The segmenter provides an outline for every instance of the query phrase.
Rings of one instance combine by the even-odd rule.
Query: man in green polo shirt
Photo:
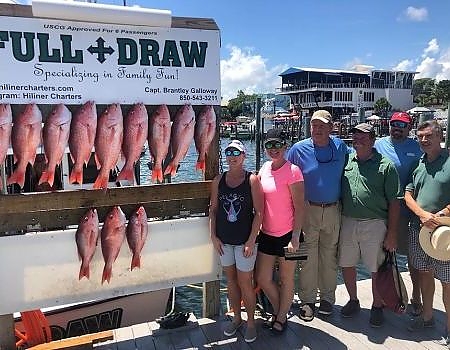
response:
[[[450,216],[450,159],[448,151],[444,149],[440,145],[443,133],[439,123],[434,120],[429,120],[419,125],[417,131],[418,140],[424,154],[413,171],[410,183],[406,186],[405,195],[405,203],[415,215],[410,220],[409,249],[412,265],[420,272],[420,284],[423,302],[423,313],[409,324],[408,330],[415,331],[435,327],[435,322],[433,316],[433,303],[435,288],[434,277],[441,281],[443,291],[442,295],[447,317],[447,331],[445,336],[441,341],[441,345],[450,346],[450,261],[439,260],[428,255],[419,243],[419,233],[422,226],[433,229],[440,225],[437,216]]]
[[[391,160],[381,155],[373,148],[375,140],[375,133],[371,124],[364,123],[356,125],[352,130],[353,134],[353,146],[356,152],[350,155],[344,170],[342,181],[342,220],[339,245],[339,263],[350,299],[348,303],[340,310],[343,317],[351,317],[361,310],[357,296],[356,277],[356,266],[361,258],[371,274],[373,302],[369,322],[372,327],[380,327],[384,321],[381,298],[374,287],[378,268],[384,257],[383,249],[391,251],[395,250],[397,243],[397,226],[400,210],[400,201],[403,197],[402,191],[397,170]]]

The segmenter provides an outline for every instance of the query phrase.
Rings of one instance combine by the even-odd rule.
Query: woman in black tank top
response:
[[[233,140],[225,150],[226,159],[230,169],[223,174],[216,177],[212,182],[210,208],[209,212],[211,240],[220,258],[227,281],[228,295],[234,314],[234,318],[224,331],[225,335],[232,336],[242,324],[241,312],[241,299],[244,303],[248,318],[244,339],[247,343],[256,340],[256,331],[254,319],[256,300],[253,285],[253,270],[257,252],[256,239],[262,223],[263,203],[263,194],[259,178],[242,167],[245,157],[245,147],[239,140]]]

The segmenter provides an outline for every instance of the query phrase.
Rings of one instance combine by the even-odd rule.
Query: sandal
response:
[[[411,307],[410,312],[409,312],[412,316],[417,317],[421,315],[423,311],[423,307],[422,303],[418,302],[415,302],[412,298],[410,301]]]
[[[280,322],[282,321],[276,320],[274,321],[271,330],[274,335],[280,335],[284,333],[287,327],[287,320],[286,318],[285,322]],[[277,324],[282,328],[278,329],[274,327]]]
[[[277,316],[278,315],[275,314],[271,315],[270,319],[264,320],[263,327],[266,328],[271,329],[276,321]]]
[[[299,314],[299,318],[306,322],[310,322],[314,319],[315,309],[315,305],[311,303],[306,303],[308,304],[304,304],[300,309]]]

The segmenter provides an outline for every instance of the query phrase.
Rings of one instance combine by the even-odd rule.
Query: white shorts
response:
[[[342,220],[339,244],[339,265],[342,267],[355,267],[361,258],[364,264],[370,272],[377,272],[378,268],[381,264],[385,256],[383,249],[383,244],[387,230],[385,220],[379,219],[373,219],[361,220],[342,216]]]
[[[223,267],[235,265],[237,269],[243,272],[249,272],[254,269],[257,253],[257,244],[255,244],[252,255],[249,257],[244,257],[243,253],[244,249],[244,245],[237,245],[223,244],[223,255],[220,256],[220,260]]]

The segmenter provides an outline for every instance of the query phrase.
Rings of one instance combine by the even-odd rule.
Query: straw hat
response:
[[[450,261],[450,217],[436,217],[435,219],[441,224],[434,230],[426,226],[422,226],[419,234],[419,238],[420,244],[425,253],[431,257],[443,261]]]

